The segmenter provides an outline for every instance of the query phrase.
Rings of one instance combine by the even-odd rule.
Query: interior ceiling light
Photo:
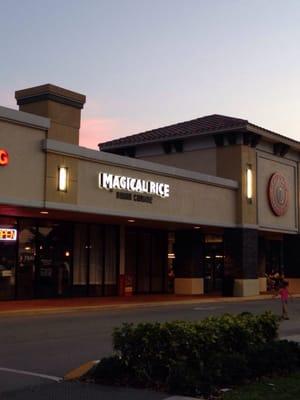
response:
[[[49,212],[45,210],[41,211],[40,210],[40,214],[47,215],[49,214]]]

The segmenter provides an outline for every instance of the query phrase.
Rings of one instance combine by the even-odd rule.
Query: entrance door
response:
[[[72,247],[72,230],[70,224],[57,224],[53,223],[46,226],[39,227],[37,235],[37,261],[35,279],[35,287],[36,297],[45,298],[70,295],[71,279],[71,254],[70,254]]]
[[[204,258],[204,293],[212,293],[221,292],[222,288],[224,269],[224,260],[223,237],[220,235],[205,235]]]
[[[267,274],[271,274],[273,272],[277,272],[281,275],[284,273],[283,268],[283,241],[281,240],[274,240],[266,239],[265,243],[266,257],[266,272]]]

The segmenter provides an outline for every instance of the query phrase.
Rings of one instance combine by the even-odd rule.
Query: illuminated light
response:
[[[47,215],[49,214],[49,212],[45,210],[41,211],[40,210],[40,214]]]
[[[175,254],[173,253],[168,253],[168,259],[175,259]]]
[[[136,221],[133,219],[128,219],[129,224],[130,223],[134,223]]]
[[[216,255],[215,258],[223,258],[223,255]]]
[[[143,193],[147,194],[154,195],[164,198],[170,198],[170,185],[165,183],[144,180],[144,179],[135,178],[126,176],[116,175],[109,173],[103,172],[98,174],[98,185],[100,189],[113,190],[123,190],[128,192]]]
[[[26,251],[30,251],[31,249],[31,247],[27,246],[25,248]]]
[[[252,200],[253,194],[253,174],[252,169],[250,165],[247,166],[246,175],[246,196],[249,202],[253,201]]]
[[[66,257],[69,257],[70,256],[70,252],[68,251],[66,251],[65,254]]]
[[[1,228],[0,226],[0,240],[3,241],[16,241],[17,237],[17,231],[16,229],[8,228]]]
[[[200,226],[194,226],[194,229],[200,229]]]
[[[40,250],[43,250],[43,246],[41,244],[39,247]]]
[[[0,149],[0,166],[4,166],[8,165],[9,161],[9,156],[7,151],[3,149]]]
[[[68,181],[68,169],[65,167],[59,167],[58,170],[58,190],[61,191],[65,192],[67,191]]]
[[[206,259],[211,259],[211,256],[205,256]]]

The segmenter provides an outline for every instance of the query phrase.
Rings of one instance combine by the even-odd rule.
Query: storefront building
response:
[[[85,96],[50,84],[15,92],[19,111],[0,107],[0,300],[82,296],[122,296],[127,294],[156,293],[199,294],[208,293],[219,294],[230,277],[234,282],[234,296],[256,295],[266,290],[266,273],[276,270],[286,275],[292,291],[300,291],[300,269],[297,258],[299,242],[299,174],[300,146],[298,142],[254,125],[245,120],[217,115],[208,116],[101,144],[99,151],[79,147],[80,114],[85,102]]]

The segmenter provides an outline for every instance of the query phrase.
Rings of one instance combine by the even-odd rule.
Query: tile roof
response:
[[[246,128],[248,124],[247,120],[215,114],[206,116],[188,121],[179,123],[155,129],[132,135],[109,141],[99,144],[99,148],[102,150],[112,150],[116,148],[131,146],[144,143],[183,138],[188,136],[212,132],[215,132],[234,129]]]

